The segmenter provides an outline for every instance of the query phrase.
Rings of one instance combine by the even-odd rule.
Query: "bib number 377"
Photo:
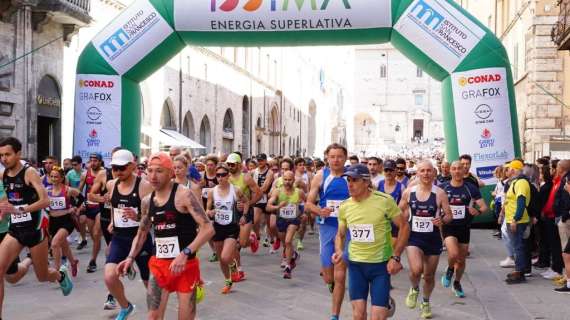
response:
[[[160,259],[167,259],[176,258],[180,254],[180,250],[179,246],[178,237],[174,236],[176,237],[155,238],[156,246],[156,257]]]
[[[351,239],[350,240],[354,242],[370,243],[375,241],[373,225],[371,224],[360,224],[356,225],[350,225],[349,227]]]

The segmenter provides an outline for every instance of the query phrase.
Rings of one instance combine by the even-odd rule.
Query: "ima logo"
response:
[[[233,11],[239,6],[240,0],[226,0],[218,7],[218,0],[211,0],[211,11],[214,12],[218,9],[222,11],[227,12]],[[261,8],[264,0],[248,0],[243,7],[244,11],[252,12],[256,11]],[[281,7],[281,11],[288,11],[289,7],[289,0],[282,0],[282,5],[280,6],[278,4],[278,0],[270,0],[270,10],[274,12],[280,9],[278,8]],[[319,8],[316,0],[310,0],[310,6],[312,11],[321,10],[326,10],[331,0],[323,0]],[[304,7],[305,0],[294,0],[299,11]],[[345,9],[351,9],[351,4],[350,6],[349,0],[342,0]]]
[[[463,87],[469,84],[478,84],[485,83],[498,82],[502,80],[502,78],[500,74],[491,74],[487,75],[482,75],[470,77],[460,77],[458,81],[459,85]]]
[[[89,137],[93,139],[97,138],[98,134],[96,130],[94,129],[92,129],[89,134]]]
[[[425,25],[435,31],[439,26],[445,19],[444,16],[423,0],[421,0],[416,3],[416,5],[412,8],[411,13],[415,15],[415,17]]]

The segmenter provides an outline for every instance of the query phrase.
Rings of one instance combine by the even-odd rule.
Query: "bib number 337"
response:
[[[180,250],[179,246],[178,237],[174,236],[176,237],[155,238],[156,244],[156,257],[160,259],[167,259],[176,258],[180,254]]]

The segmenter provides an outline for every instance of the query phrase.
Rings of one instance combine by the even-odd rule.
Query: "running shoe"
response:
[[[108,296],[106,301],[104,304],[104,310],[113,310],[117,308],[117,306],[116,302],[114,298],[111,294],[108,294]]]
[[[250,249],[252,253],[256,253],[258,251],[259,247],[259,242],[255,233],[253,232],[251,233],[250,234]]]
[[[563,286],[559,288],[555,288],[554,291],[558,293],[561,293],[570,294],[570,288],[566,285]]]
[[[452,290],[454,293],[456,297],[461,298],[465,298],[465,295],[461,285],[460,282],[455,281],[453,284],[453,286]]]
[[[214,263],[212,262],[217,262],[218,260],[217,254],[215,252],[213,253],[212,253],[208,259],[208,261]]]
[[[280,239],[276,239],[273,245],[273,250],[276,251],[280,248],[281,244],[281,243]]]
[[[420,311],[421,309],[420,317],[423,319],[431,319],[432,317],[431,307],[429,302],[422,302],[420,305]]]
[[[267,247],[266,248],[270,246],[270,242],[268,238],[266,238],[263,240],[263,244],[262,242],[263,247]]]
[[[389,299],[388,312],[388,318],[393,317],[396,311],[396,302],[390,295]]]
[[[566,284],[566,282],[567,282],[565,277],[561,275],[561,276],[554,279],[552,279],[552,280],[555,285],[561,286]]]
[[[97,266],[95,262],[96,261],[91,260],[89,263],[89,264],[86,271],[88,273],[92,273],[96,272],[97,268]]]
[[[127,278],[132,281],[133,280],[135,280],[137,273],[134,267],[135,266],[131,266],[128,271],[127,274]]]
[[[78,268],[79,260],[75,259],[74,261],[70,261],[71,268],[71,272],[73,277],[76,277],[78,273]]]
[[[232,291],[231,290],[233,283],[231,280],[225,280],[225,284],[221,291],[221,294],[228,294]]]
[[[283,275],[284,280],[285,279],[291,279],[291,269],[288,265],[287,267],[285,267]]]
[[[81,250],[85,248],[87,246],[87,242],[86,240],[82,240],[77,247],[77,250]]]
[[[562,275],[556,272],[551,269],[548,270],[540,274],[543,278],[550,280],[552,280],[561,276],[563,276]]]
[[[130,303],[129,303],[127,308],[121,308],[121,309],[115,320],[124,320],[128,319],[129,316],[133,314],[135,310],[135,306]]]
[[[296,266],[296,263],[299,258],[300,258],[300,254],[298,252],[294,251],[293,255],[293,259],[292,257],[290,264],[291,268],[292,271]]]
[[[448,288],[450,287],[453,273],[453,270],[450,271],[449,268],[444,275],[442,275],[441,279],[441,283],[444,288]]]
[[[64,296],[68,296],[71,292],[73,288],[73,284],[68,274],[67,268],[65,266],[61,266],[59,271],[62,277],[60,281],[60,287]]]
[[[419,293],[419,290],[415,290],[414,288],[410,288],[409,292],[406,298],[405,303],[408,308],[413,309],[417,306],[417,301]]]
[[[304,250],[304,246],[302,241],[299,238],[297,241],[297,249],[298,251],[302,251]]]
[[[246,276],[245,272],[241,271],[238,271],[231,274],[231,278],[232,282],[240,282],[246,280]]]
[[[513,258],[509,257],[508,257],[499,262],[500,267],[505,268],[513,268],[515,266],[515,262]]]

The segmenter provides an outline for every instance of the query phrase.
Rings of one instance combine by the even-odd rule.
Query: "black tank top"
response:
[[[119,179],[115,184],[111,200],[112,207],[115,211],[114,222],[116,221],[113,226],[113,231],[116,235],[123,236],[134,237],[138,230],[138,224],[126,219],[119,221],[122,218],[117,215],[118,211],[114,209],[120,209],[128,207],[136,209],[139,215],[139,219],[140,221],[141,203],[140,195],[138,194],[141,177],[136,177],[134,186],[132,190],[128,195],[124,195],[119,192],[118,187],[120,183]]]
[[[204,174],[205,184],[205,188],[212,188],[218,185],[217,177],[214,176],[214,178],[210,179],[207,177],[207,174]]]
[[[178,186],[178,184],[174,182],[168,201],[162,206],[156,206],[154,203],[155,191],[151,195],[149,210],[149,214],[154,227],[154,232],[155,238],[159,238],[178,237],[179,249],[181,251],[191,243],[196,238],[197,232],[197,224],[191,214],[187,213],[182,213],[177,210],[175,206],[175,197]],[[189,258],[195,258],[195,253],[194,252]]]
[[[33,187],[26,184],[25,179],[25,171],[31,168],[28,164],[25,164],[23,168],[13,177],[8,176],[7,171],[4,171],[3,179],[3,183],[7,197],[9,203],[15,206],[26,206],[38,201],[39,197],[37,192]],[[10,228],[13,229],[20,229],[24,228],[37,230],[40,227],[41,211],[38,211],[30,213],[22,213],[12,214]]]
[[[437,197],[433,186],[427,201],[419,201],[416,195],[417,187],[413,187],[410,193],[409,205],[410,211],[410,216],[411,234],[415,237],[424,238],[441,237],[440,234],[439,228],[432,223],[431,220],[439,215],[439,209],[437,203]]]
[[[259,187],[262,187],[264,184],[267,177],[268,171],[269,173],[269,169],[268,167],[264,173],[261,173],[259,170],[257,173],[257,183]]]

